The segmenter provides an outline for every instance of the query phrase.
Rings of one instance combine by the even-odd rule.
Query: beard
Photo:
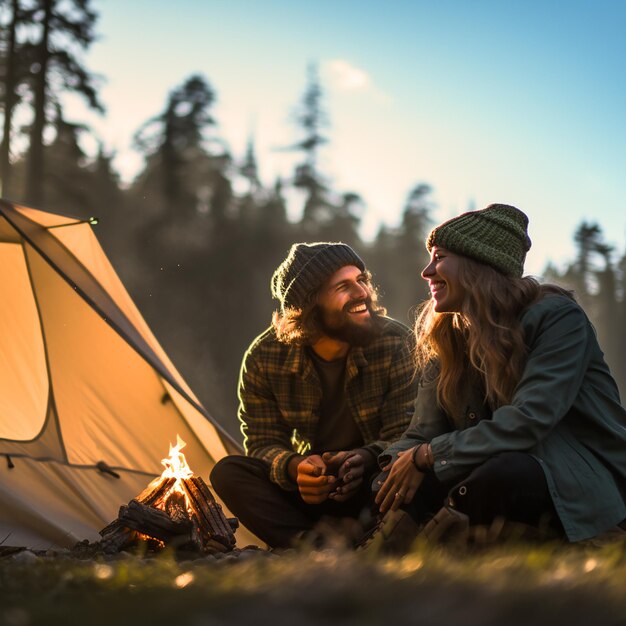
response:
[[[345,305],[342,310],[334,311],[325,310],[318,306],[316,313],[317,322],[320,330],[323,334],[333,339],[347,343],[352,346],[365,347],[380,335],[382,327],[381,322],[381,316],[372,309],[371,299],[352,301]],[[362,303],[366,305],[369,312],[369,318],[357,322],[350,318],[348,311],[351,307]]]

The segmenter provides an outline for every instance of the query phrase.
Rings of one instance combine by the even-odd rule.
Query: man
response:
[[[243,524],[271,547],[285,548],[314,528],[322,517],[358,519],[369,506],[371,476],[377,471],[376,459],[388,443],[399,438],[410,422],[416,390],[409,328],[383,315],[386,311],[377,304],[377,296],[361,258],[346,243],[296,243],[271,279],[272,294],[280,303],[280,310],[274,313],[271,327],[254,340],[243,358],[239,387],[239,413],[247,456],[227,456],[214,466],[211,477],[214,489]]]

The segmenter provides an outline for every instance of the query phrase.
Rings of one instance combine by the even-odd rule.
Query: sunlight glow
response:
[[[193,572],[189,571],[183,573],[176,577],[175,582],[175,586],[179,588],[183,588],[187,586],[192,583],[195,579]]]
[[[94,564],[94,573],[96,578],[101,580],[105,580],[110,579],[113,575],[113,568],[109,565],[100,563]]]
[[[585,563],[584,568],[585,573],[589,573],[594,570],[598,566],[598,562],[597,560],[593,558],[589,558]]]

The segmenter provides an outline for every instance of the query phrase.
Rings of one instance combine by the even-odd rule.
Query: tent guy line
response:
[[[25,458],[37,462],[54,463],[80,470],[91,470],[96,469],[103,473],[111,473],[110,470],[119,470],[152,478],[159,476],[161,472],[151,472],[119,466],[111,466],[101,461],[91,464],[78,464],[60,460],[50,456],[44,457],[35,457],[25,453],[1,453],[7,460],[9,469],[18,469],[19,465],[12,464],[12,459],[16,459]]]

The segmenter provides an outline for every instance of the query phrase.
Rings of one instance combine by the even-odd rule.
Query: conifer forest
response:
[[[367,206],[356,189],[336,189],[320,165],[319,152],[333,138],[326,120],[332,118],[315,65],[302,68],[302,98],[293,104],[293,143],[287,148],[300,157],[291,175],[268,186],[261,182],[253,135],[243,154],[233,154],[225,146],[213,110],[219,87],[204,75],[182,76],[133,137],[135,147],[143,156],[143,168],[129,184],[122,184],[114,166],[114,154],[101,147],[96,155],[86,154],[80,146],[81,136],[93,132],[79,119],[67,119],[60,96],[71,91],[106,118],[105,104],[99,96],[100,78],[89,71],[85,54],[97,36],[98,17],[90,0],[0,0],[0,118],[2,122],[0,169],[3,199],[86,218],[97,215],[96,235],[138,307],[174,363],[211,415],[238,438],[236,387],[242,355],[252,339],[268,326],[277,303],[270,300],[270,276],[293,242],[327,240],[348,242],[365,259],[390,315],[410,325],[415,306],[428,295],[419,273],[428,260],[423,241],[433,224],[435,190],[415,172],[415,182],[401,210],[401,219],[394,227],[382,226],[372,241],[362,240],[359,225]],[[561,269],[548,265],[542,279],[572,288],[592,320],[623,397],[626,392],[626,253],[607,245],[600,222],[582,222],[575,233],[576,258],[559,260]],[[286,198],[302,201],[296,220]]]

